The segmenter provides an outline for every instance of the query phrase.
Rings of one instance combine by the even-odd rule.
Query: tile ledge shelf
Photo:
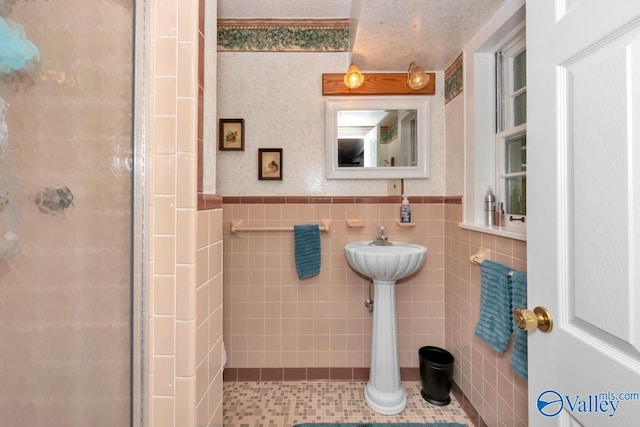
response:
[[[401,221],[396,219],[395,221],[395,225],[401,228],[412,228],[416,226],[416,223],[414,222],[401,222]]]

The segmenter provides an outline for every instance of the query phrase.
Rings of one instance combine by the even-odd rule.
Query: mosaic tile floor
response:
[[[420,397],[421,382],[403,382],[407,395],[407,406],[402,413],[391,416],[382,415],[372,411],[365,405],[363,394],[366,382],[318,382],[225,382],[223,392],[223,426],[228,427],[289,427],[297,423],[310,422],[449,422],[466,423],[469,427],[473,425],[453,395],[451,404],[441,407],[429,404]]]

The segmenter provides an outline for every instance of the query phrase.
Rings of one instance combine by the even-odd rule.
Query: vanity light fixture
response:
[[[364,82],[364,77],[357,66],[353,64],[351,64],[344,76],[344,83],[347,88],[354,89],[360,87]]]
[[[412,90],[418,90],[424,88],[430,81],[430,76],[425,72],[424,68],[418,65],[414,62],[411,62],[407,74],[407,86]]]

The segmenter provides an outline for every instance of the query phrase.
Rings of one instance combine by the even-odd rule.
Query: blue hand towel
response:
[[[514,337],[513,346],[511,357],[511,365],[515,372],[523,378],[528,380],[528,360],[527,356],[528,344],[528,333],[518,328],[514,322],[513,329],[513,333]],[[516,308],[523,308],[527,307],[527,274],[523,272],[514,272],[511,282],[512,292],[512,310]]]
[[[488,260],[484,260],[481,265],[481,289],[480,316],[475,329],[475,335],[486,342],[489,346],[499,353],[504,353],[506,350],[510,341],[512,320],[511,313],[511,292],[508,275],[512,270],[504,265]]]
[[[318,225],[294,225],[295,260],[298,277],[302,279],[317,275],[320,271],[321,257],[320,230]]]

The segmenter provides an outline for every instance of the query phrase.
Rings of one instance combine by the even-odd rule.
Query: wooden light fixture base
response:
[[[364,74],[365,79],[363,85],[354,89],[350,89],[345,86],[343,80],[344,74],[322,74],[322,96],[368,95],[431,95],[435,94],[435,73],[427,73],[430,77],[430,81],[424,88],[417,90],[411,90],[407,85],[407,73],[372,73]]]

